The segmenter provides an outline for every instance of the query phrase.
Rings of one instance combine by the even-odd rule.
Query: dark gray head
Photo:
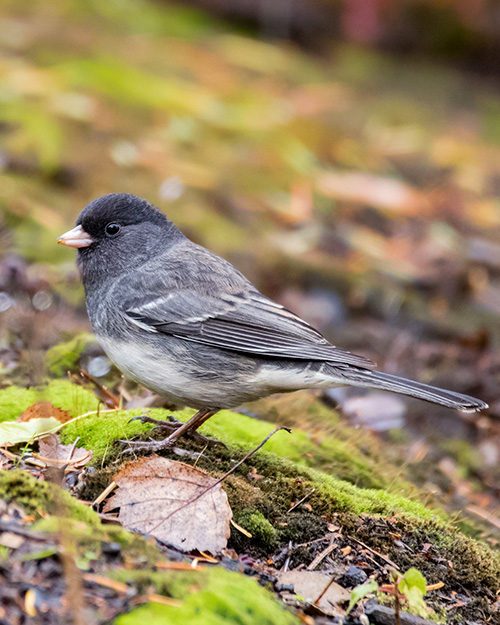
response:
[[[78,263],[85,286],[96,279],[102,282],[107,276],[115,276],[132,267],[136,267],[164,251],[176,241],[184,236],[163,213],[145,200],[130,194],[115,193],[102,196],[89,203],[78,216],[75,228],[60,237],[58,242],[78,249]]]

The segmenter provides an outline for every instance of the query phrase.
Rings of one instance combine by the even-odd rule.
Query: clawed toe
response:
[[[123,449],[122,454],[131,453],[138,451],[147,451],[154,452],[169,449],[176,453],[181,448],[173,448],[174,445],[179,437],[175,430],[165,439],[157,441],[151,439],[148,441],[141,441],[119,440],[122,445],[127,445],[127,449]],[[220,441],[206,437],[196,432],[186,432],[185,435],[206,446],[211,447],[219,445],[225,448],[227,448],[225,444]],[[198,452],[192,452],[196,454]]]
[[[151,439],[148,441],[119,441],[123,444],[127,444],[128,448],[121,453],[131,453],[135,451],[157,451],[167,449],[172,449],[176,441],[182,436],[187,436],[207,446],[221,445],[227,447],[219,441],[208,438],[198,433],[197,429],[215,412],[210,410],[201,410],[192,417],[188,422],[184,423],[171,415],[168,416],[168,420],[163,420],[155,419],[144,414],[132,418],[129,422],[137,420],[144,424],[150,423],[156,426],[153,430],[159,429],[167,431],[168,435],[164,440],[156,441]]]
[[[155,425],[159,427],[168,427],[169,424],[174,424],[179,425],[181,422],[177,419],[171,415],[168,415],[167,420],[155,419],[146,414],[142,414],[129,419],[129,423],[135,421],[139,421],[143,424],[150,423]]]

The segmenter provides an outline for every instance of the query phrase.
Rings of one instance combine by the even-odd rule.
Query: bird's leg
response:
[[[215,442],[200,434],[196,430],[206,421],[217,412],[217,410],[201,409],[185,423],[171,423],[164,421],[153,419],[145,415],[133,418],[140,420],[144,423],[148,422],[157,424],[160,427],[173,430],[169,436],[161,441],[138,442],[124,441],[120,442],[133,446],[132,451],[143,450],[156,451],[172,447],[179,437],[186,435],[192,437],[205,443],[213,443]]]
[[[200,409],[185,425],[187,426],[185,431],[190,435],[196,432],[199,427],[204,424],[207,420],[218,412],[217,410]]]

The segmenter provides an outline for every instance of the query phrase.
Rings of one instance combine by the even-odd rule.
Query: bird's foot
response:
[[[151,431],[159,429],[166,430],[171,433],[166,438],[160,441],[151,440],[147,441],[139,441],[119,440],[120,443],[129,447],[121,453],[132,453],[136,451],[147,451],[154,452],[162,450],[170,449],[176,453],[181,449],[174,446],[178,438],[184,435],[206,446],[225,445],[220,441],[206,437],[187,424],[180,421],[171,415],[169,415],[168,420],[163,420],[155,419],[146,415],[140,415],[129,420],[131,421],[138,420],[142,423],[151,423],[156,425]]]
[[[145,414],[134,417],[129,420],[129,423],[138,420],[143,424],[150,423],[155,425],[161,429],[173,430],[182,425],[182,422],[172,415],[167,415],[167,420],[161,419],[155,419]]]

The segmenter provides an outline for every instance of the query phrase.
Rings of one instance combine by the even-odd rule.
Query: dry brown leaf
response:
[[[3,532],[0,536],[0,545],[1,545],[10,549],[18,549],[23,543],[25,539],[21,536],[17,534],[10,532]]]
[[[26,422],[36,418],[48,418],[52,417],[63,423],[65,423],[72,419],[71,413],[67,411],[55,406],[50,401],[40,401],[28,407],[17,419],[18,422]]]
[[[328,172],[320,174],[317,181],[318,188],[325,196],[358,204],[364,204],[385,210],[407,215],[420,215],[428,211],[428,205],[423,195],[416,189],[398,179],[353,171],[355,172]]]
[[[60,443],[59,436],[55,434],[50,434],[39,440],[39,454],[34,453],[33,456],[40,460],[44,461],[48,466],[52,465],[59,466],[63,464],[80,467],[88,463],[92,457],[92,451],[81,447],[76,447],[73,445],[64,445]]]
[[[330,583],[331,577],[320,572],[299,570],[301,571],[289,571],[279,575],[279,580],[280,584],[289,585],[293,585],[295,594],[303,597],[305,601],[313,603],[320,596],[329,583],[330,585],[319,601],[317,605],[326,613],[333,613],[335,604],[350,600],[350,592],[335,582]]]
[[[119,486],[118,491],[106,504],[103,512],[108,512],[115,508],[120,507],[119,519],[124,527],[149,534],[184,551],[200,550],[218,554],[226,545],[230,534],[230,521],[232,514],[226,495],[217,481],[206,473],[187,464],[154,456],[127,463],[113,479]]]

